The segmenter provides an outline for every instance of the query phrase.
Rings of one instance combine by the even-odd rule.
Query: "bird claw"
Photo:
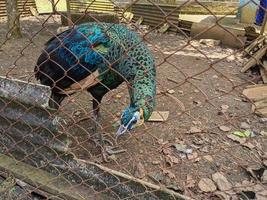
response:
[[[102,139],[100,138],[93,139],[94,144],[95,142],[96,147],[99,146],[101,147],[106,145],[104,144],[107,143],[107,145],[112,147],[113,145],[114,147],[114,143],[109,139],[105,138],[102,136],[101,135]]]

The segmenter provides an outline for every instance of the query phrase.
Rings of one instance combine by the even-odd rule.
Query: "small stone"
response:
[[[228,110],[229,108],[229,106],[227,105],[221,105],[221,109],[223,112]]]
[[[264,160],[263,163],[265,166],[266,168],[267,166],[267,160]]]
[[[155,165],[159,165],[160,163],[160,161],[152,161],[152,164]]]
[[[219,127],[219,129],[225,132],[228,132],[232,129],[230,127],[222,125],[222,126]]]
[[[246,122],[241,122],[240,128],[242,129],[246,129],[244,130],[249,129],[250,129],[250,125]]]
[[[171,89],[167,91],[169,92],[167,93],[171,94],[175,93],[175,90]]]
[[[232,184],[228,181],[224,175],[218,172],[214,174],[212,174],[212,179],[217,185],[219,190],[223,191],[230,190],[232,188]]]
[[[117,99],[121,99],[122,96],[118,94],[114,97]]]
[[[193,127],[190,128],[189,132],[192,133],[198,133],[202,132],[201,129],[198,128],[193,126]]]
[[[179,95],[180,94],[184,94],[185,93],[181,90],[178,90]]]
[[[195,88],[194,92],[197,93],[200,91],[196,89]]]
[[[201,101],[193,100],[193,103],[197,105],[200,105],[201,103]]]
[[[216,187],[214,183],[211,179],[207,178],[203,178],[199,181],[198,186],[199,187],[201,191],[206,192],[212,192],[216,191]]]
[[[210,162],[213,162],[213,157],[209,155],[206,155],[202,157],[204,158],[204,159]]]
[[[216,75],[214,75],[211,77],[217,79],[219,77]]]
[[[201,45],[202,44],[209,46],[216,46],[220,45],[221,41],[220,40],[208,39],[202,39],[199,41]]]

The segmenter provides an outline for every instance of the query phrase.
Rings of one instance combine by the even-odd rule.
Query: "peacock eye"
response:
[[[134,124],[137,123],[137,119],[135,119],[131,122]]]

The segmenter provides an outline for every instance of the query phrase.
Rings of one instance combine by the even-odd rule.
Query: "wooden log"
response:
[[[267,46],[265,46],[252,56],[249,60],[244,66],[241,70],[241,72],[245,72],[249,69],[257,64],[261,63],[260,62],[260,59],[266,54]]]
[[[63,176],[55,176],[43,170],[35,168],[22,162],[18,161],[0,153],[0,169],[6,171],[10,172],[12,174],[17,178],[36,188],[43,190],[50,195],[49,199],[57,200],[59,199],[66,200],[97,199],[103,200],[105,199],[109,199],[108,197],[101,194],[96,194],[94,190],[87,187],[80,186],[76,185],[76,187],[70,182],[66,180]]]
[[[23,35],[21,35],[20,24],[20,19],[19,15],[18,4],[17,0],[9,0],[7,1],[6,2],[6,7],[8,22],[8,32],[10,36],[15,38],[19,38]]]
[[[255,101],[259,101],[263,99],[267,98],[267,85],[261,85],[257,87],[256,86],[254,87],[248,88],[243,91],[243,95],[244,95],[249,99],[255,102]]]

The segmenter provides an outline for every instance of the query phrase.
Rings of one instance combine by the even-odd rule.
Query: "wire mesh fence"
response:
[[[69,1],[66,12],[57,11],[58,0],[54,0],[53,13],[40,15],[31,7],[32,17],[20,17],[20,13],[16,13],[16,19],[20,18],[21,38],[12,37],[13,26],[6,28],[7,21],[4,17],[0,23],[0,191],[1,199],[267,199],[266,113],[266,85],[265,36],[259,33],[260,27],[253,25],[243,25],[237,22],[235,15],[250,3],[259,7],[259,2],[251,1],[241,5],[223,9],[224,15],[217,16],[208,3],[201,1],[182,1],[171,6],[153,1],[140,2]],[[192,4],[195,10],[205,10],[205,15],[183,15]]]

